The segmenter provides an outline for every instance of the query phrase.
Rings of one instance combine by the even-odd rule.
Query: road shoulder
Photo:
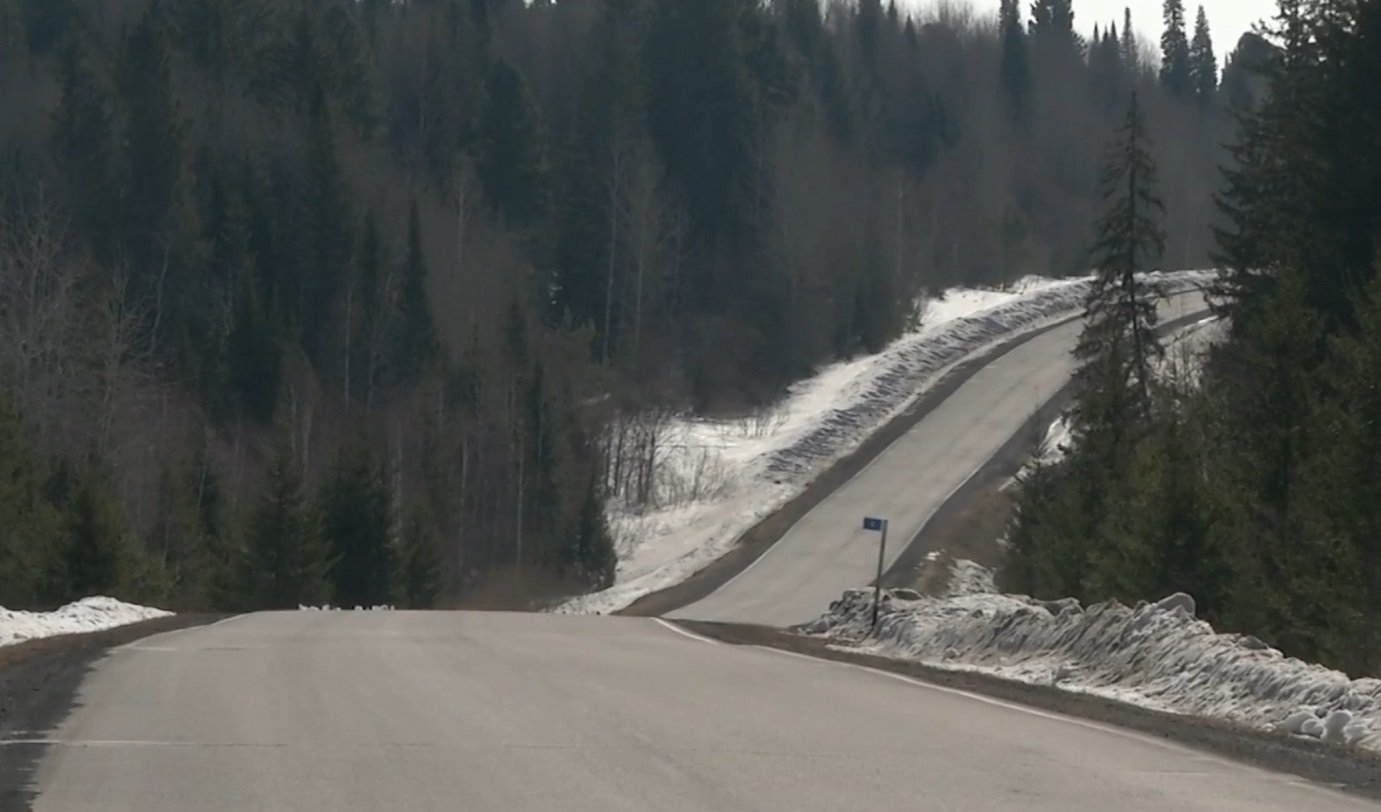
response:
[[[1374,753],[1249,728],[1223,721],[1160,712],[1086,694],[1006,680],[982,674],[952,671],[912,662],[834,648],[827,639],[764,626],[679,620],[669,621],[690,632],[729,644],[767,647],[820,659],[870,668],[909,677],[943,689],[973,693],[1040,710],[1109,725],[1269,771],[1291,775],[1364,798],[1381,801],[1381,757]]]
[[[158,618],[90,633],[63,635],[39,639],[0,648],[0,812],[28,812],[34,799],[27,787],[43,756],[44,744],[14,743],[18,740],[38,739],[59,725],[73,707],[80,685],[92,668],[114,648],[156,634],[201,625],[221,619],[226,615],[182,614]]]

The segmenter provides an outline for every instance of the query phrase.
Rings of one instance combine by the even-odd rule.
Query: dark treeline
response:
[[[1219,89],[1207,26],[1187,45],[1186,79],[1164,80],[1124,18],[1084,41],[1067,0],[1038,0],[1028,16],[1008,2],[1000,20],[912,19],[875,0],[824,8],[815,0],[410,0],[3,0],[0,4],[0,575],[0,605],[49,605],[97,590],[187,608],[478,600],[602,587],[615,566],[602,506],[612,492],[645,489],[656,446],[638,431],[644,414],[753,408],[823,361],[880,346],[905,326],[923,289],[1084,271],[1097,199],[1089,136],[1109,129],[1129,89],[1141,88],[1169,206],[1167,265],[1207,263],[1213,172],[1232,122],[1222,110],[1254,95],[1249,69],[1228,70]],[[1232,66],[1261,59],[1248,39]]]
[[[1085,386],[1073,415],[1074,449],[1063,463],[1037,470],[1023,485],[1009,585],[1039,594],[1139,600],[1182,590],[1195,596],[1205,616],[1225,628],[1254,634],[1292,653],[1363,675],[1381,672],[1381,277],[1381,86],[1381,2],[1281,0],[1269,47],[1255,40],[1270,87],[1262,103],[1245,113],[1219,200],[1227,221],[1218,235],[1222,269],[1212,299],[1227,331],[1199,374],[1152,377],[1155,356],[1163,352],[1140,318],[1155,293],[1124,279],[1113,295],[1090,298],[1092,320],[1081,345]],[[1123,259],[1097,264],[1113,271],[1154,260],[1161,237],[1153,180],[1144,173],[1136,196],[1146,217],[1134,230],[1114,228],[1118,215],[1101,222],[1099,245],[1114,245]],[[1126,185],[1110,198],[1110,212],[1126,214]],[[1128,166],[1124,151],[1109,164],[1118,171]],[[1145,347],[1149,364],[1135,361],[1135,346]]]

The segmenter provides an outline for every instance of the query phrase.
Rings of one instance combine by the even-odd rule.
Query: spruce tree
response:
[[[97,595],[129,595],[124,589],[136,580],[139,563],[136,559],[135,543],[126,526],[122,506],[113,490],[109,473],[99,461],[93,459],[82,470],[73,471],[61,503],[67,538],[65,554],[69,594],[75,598]]]
[[[112,256],[112,212],[115,208],[112,193],[110,155],[112,125],[107,93],[90,64],[90,56],[80,38],[72,37],[62,53],[59,80],[61,94],[53,125],[54,146],[85,228],[99,256],[106,259]]]
[[[61,575],[62,529],[60,516],[42,494],[40,474],[27,441],[20,418],[0,392],[0,527],[4,528],[4,538],[0,546],[0,606],[12,609],[44,607],[61,601],[68,595]]]
[[[1164,29],[1161,40],[1162,60],[1160,71],[1160,84],[1171,94],[1181,97],[1188,97],[1193,92],[1191,72],[1189,43],[1187,39],[1183,0],[1164,0]]]
[[[999,16],[999,26],[1002,43],[1000,70],[1004,89],[1013,115],[1020,118],[1030,87],[1030,70],[1025,31],[1020,18],[1019,0],[1001,0]]]
[[[1078,36],[1074,31],[1074,13],[1071,0],[1036,0],[1032,3],[1029,31],[1033,48],[1043,53],[1052,54],[1057,62],[1080,56],[1082,44]]]
[[[190,295],[197,285],[188,268],[169,270],[186,259],[184,241],[191,212],[185,161],[185,130],[172,82],[172,58],[167,21],[161,0],[154,0],[123,42],[115,72],[116,82],[124,107],[122,198],[118,215],[122,241],[130,267],[135,296],[154,303],[160,312],[152,314],[166,335],[186,317],[184,295]]]
[[[382,605],[391,602],[394,570],[392,495],[385,481],[383,468],[375,462],[366,443],[359,441],[342,453],[321,495],[320,516],[322,531],[331,547],[333,592],[335,602],[342,607]]]
[[[490,204],[512,227],[523,228],[532,226],[543,212],[545,197],[543,136],[537,111],[522,76],[501,58],[491,68],[485,87],[485,102],[478,126],[479,133],[478,175]]]
[[[1076,377],[1083,388],[1075,410],[1076,435],[1098,434],[1109,441],[1108,452],[1120,456],[1127,432],[1149,412],[1153,366],[1164,353],[1156,333],[1157,303],[1162,294],[1157,285],[1139,276],[1150,269],[1165,247],[1161,219],[1165,208],[1155,192],[1156,172],[1137,96],[1133,91],[1128,111],[1109,151],[1099,182],[1104,209],[1096,224],[1096,234],[1091,253],[1095,274],[1085,302],[1085,325],[1074,353],[1081,365]]]
[[[1198,8],[1193,37],[1190,47],[1190,86],[1197,101],[1204,105],[1211,103],[1216,95],[1218,83],[1217,60],[1214,51],[1205,10],[1201,4]]]
[[[279,438],[268,472],[267,487],[248,524],[242,569],[241,603],[248,609],[291,609],[301,605],[320,605],[328,599],[327,577],[330,563],[325,543],[309,510],[294,450],[286,439]]]
[[[396,594],[401,605],[410,609],[431,609],[440,596],[442,581],[442,565],[440,549],[434,530],[424,517],[421,511],[416,511],[403,525],[397,559],[399,567]]]
[[[1140,62],[1135,33],[1133,29],[1130,7],[1124,7],[1124,14],[1123,29],[1121,33],[1120,48],[1120,53],[1122,64],[1129,75],[1137,76],[1140,66]]]

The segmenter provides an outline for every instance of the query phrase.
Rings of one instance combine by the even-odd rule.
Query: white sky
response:
[[[1220,62],[1235,45],[1241,34],[1249,30],[1254,21],[1271,18],[1276,8],[1275,0],[1184,0],[1187,20],[1187,33],[1191,38],[1198,7],[1202,3],[1207,14],[1215,52]],[[1158,46],[1162,28],[1162,0],[1073,0],[1076,29],[1087,37],[1095,23],[1101,28],[1113,20],[1121,31],[1124,7],[1131,7],[1134,28],[1143,39]],[[969,0],[976,13],[997,15],[998,0]],[[939,0],[898,0],[899,6],[919,10],[936,5]],[[1029,18],[1030,0],[1019,0],[1025,16]]]

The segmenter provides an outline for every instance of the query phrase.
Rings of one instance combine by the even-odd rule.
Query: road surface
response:
[[[788,626],[813,620],[845,590],[872,583],[876,574],[878,534],[860,529],[865,515],[889,519],[888,566],[951,494],[991,458],[1027,422],[1035,410],[1068,382],[1075,367],[1070,354],[1083,324],[1076,320],[1025,342],[981,369],[864,469],[802,518],[769,550],[741,574],[705,598],[669,614],[675,618]],[[1201,294],[1175,296],[1161,307],[1160,321],[1167,323],[1206,309]]]
[[[865,670],[759,648],[702,643],[649,619],[468,613],[297,613],[255,613],[215,625],[158,635],[116,651],[87,677],[71,715],[53,732],[36,777],[38,812],[292,810],[296,812],[445,812],[755,810],[1071,810],[1259,812],[1373,810],[1378,807],[1337,793],[1132,734],[916,684]]]

